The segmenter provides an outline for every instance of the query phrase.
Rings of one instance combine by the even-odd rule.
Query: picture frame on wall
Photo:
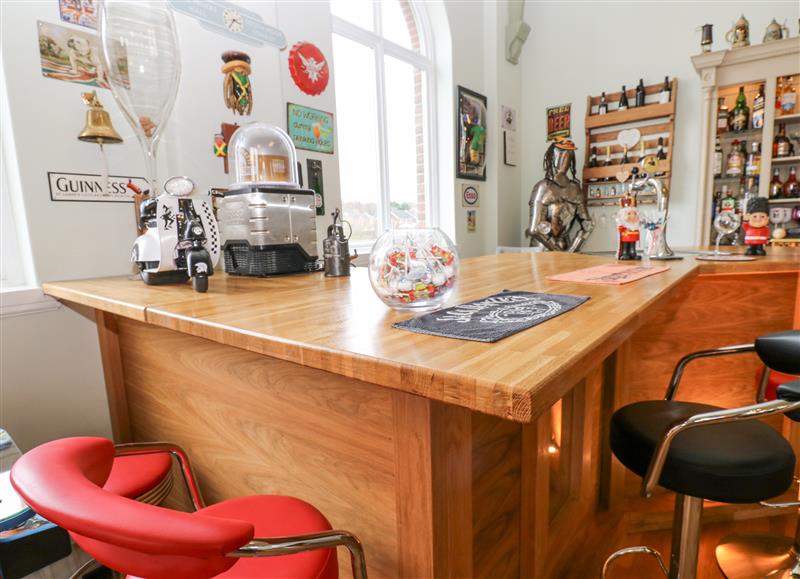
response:
[[[485,181],[486,177],[487,97],[461,86],[457,86],[457,105],[456,174],[457,178]]]

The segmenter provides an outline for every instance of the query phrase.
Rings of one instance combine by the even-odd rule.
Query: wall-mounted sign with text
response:
[[[301,149],[330,154],[334,154],[333,123],[333,114],[331,113],[287,102],[287,131],[297,148]]]
[[[259,14],[240,5],[234,4],[225,0],[169,0],[171,7],[177,11],[194,18],[206,29],[251,45],[260,46],[267,44],[282,49],[286,47],[286,39],[284,33],[280,30],[267,24]]]
[[[105,184],[105,180],[102,175],[90,174],[48,172],[48,177],[51,201],[111,202],[133,202],[132,192],[127,187],[128,181],[143,190],[148,190],[150,186],[146,179],[139,177],[109,175],[107,188]]]
[[[546,108],[547,124],[547,141],[550,141],[562,138],[566,138],[570,136],[570,130],[571,120],[570,116],[571,104],[567,104]]]

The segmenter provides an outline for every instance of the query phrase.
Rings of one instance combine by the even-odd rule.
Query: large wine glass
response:
[[[134,130],[140,142],[145,159],[147,175],[153,197],[158,194],[157,168],[156,158],[157,146],[175,101],[180,78],[180,57],[177,34],[171,9],[165,1],[150,0],[146,1],[102,0],[99,10],[99,32],[105,69],[114,98]]]
[[[731,234],[737,231],[741,223],[741,220],[739,215],[733,211],[721,211],[716,217],[714,221],[714,227],[717,232],[716,243],[714,254],[716,256],[725,255],[729,255],[729,252],[720,252],[720,245],[722,237],[725,235]]]

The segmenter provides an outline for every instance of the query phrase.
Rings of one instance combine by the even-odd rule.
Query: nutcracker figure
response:
[[[769,222],[769,204],[767,199],[762,197],[756,197],[749,200],[747,204],[746,211],[744,229],[744,239],[747,246],[746,255],[753,256],[766,256],[764,246],[769,240],[770,235]]]
[[[640,238],[640,215],[637,205],[636,197],[626,193],[620,200],[620,209],[617,214],[616,220],[618,226],[619,238],[617,260],[640,260],[642,257],[637,254],[636,245]]]

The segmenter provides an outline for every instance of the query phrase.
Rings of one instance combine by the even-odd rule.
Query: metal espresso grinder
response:
[[[352,230],[347,222],[341,220],[340,210],[338,208],[332,213],[333,223],[327,228],[327,236],[323,241],[324,268],[326,277],[333,277],[350,276],[350,271],[351,261],[358,257],[357,252],[351,257],[349,253],[349,239],[352,233]],[[347,223],[350,232],[345,236],[343,223]]]

